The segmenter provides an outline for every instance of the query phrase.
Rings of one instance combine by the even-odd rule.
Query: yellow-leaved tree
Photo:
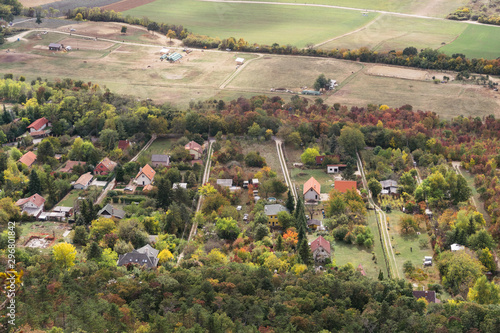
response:
[[[73,266],[76,255],[76,250],[74,246],[68,243],[59,243],[53,247],[53,254],[56,261],[60,266],[65,268]]]
[[[173,260],[174,256],[173,255],[168,249],[164,249],[159,253],[158,258],[160,263],[163,264],[169,261]]]

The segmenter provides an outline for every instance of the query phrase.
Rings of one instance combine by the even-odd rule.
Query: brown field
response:
[[[370,66],[364,73],[378,76],[400,78],[404,79],[417,80],[428,80],[432,78],[429,72],[422,70],[415,70],[411,69],[401,68],[390,66],[374,65],[376,66]]]
[[[135,8],[155,1],[156,0],[122,0],[124,1],[116,2],[116,3],[101,7],[102,8],[106,10],[113,10],[116,12],[121,12]]]
[[[20,3],[25,7],[33,7],[41,6],[47,4],[57,2],[62,0],[19,0]]]

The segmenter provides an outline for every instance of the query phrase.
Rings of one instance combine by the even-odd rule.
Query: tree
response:
[[[37,194],[41,195],[42,191],[41,183],[37,173],[36,170],[33,169],[31,172],[28,187],[29,192],[32,196],[33,194]]]
[[[269,235],[269,227],[263,224],[258,224],[255,229],[255,240],[258,241],[262,240],[265,237]]]
[[[220,238],[232,241],[236,240],[237,237],[240,232],[240,230],[237,224],[237,221],[232,218],[217,218],[216,224],[217,234],[218,234]]]
[[[102,253],[102,249],[94,240],[90,245],[87,251],[87,260],[94,260],[98,261],[101,257]]]
[[[172,42],[172,38],[176,38],[177,37],[176,32],[170,29],[169,29],[166,35],[166,37],[170,39],[170,42]]]
[[[77,13],[76,17],[75,15],[75,20],[78,21],[82,21],[83,19],[83,17],[81,13]]]
[[[364,148],[366,144],[365,145],[364,137],[363,133],[357,128],[350,127],[346,126],[347,127],[342,128],[340,136],[338,141],[344,152],[356,158],[356,152]]]
[[[318,91],[322,89],[326,89],[329,85],[329,80],[327,80],[324,74],[320,74],[316,80],[314,84],[314,89]]]
[[[283,251],[284,247],[283,246],[283,238],[280,233],[279,235],[278,233],[278,236],[276,242],[276,251]]]
[[[151,22],[147,25],[147,29],[148,31],[152,31],[153,33],[153,35],[155,31],[159,31],[160,27],[157,22],[153,22],[155,21]]]
[[[472,257],[464,251],[453,252],[449,251],[445,251],[440,254],[438,261],[438,268],[442,277],[443,285],[448,288],[454,294],[460,294],[466,298],[469,288],[473,286],[478,278],[482,276],[485,268],[478,260]]]
[[[278,222],[282,229],[285,230],[286,230],[294,225],[294,219],[292,215],[285,211],[280,211],[277,216],[278,218]]]
[[[483,249],[478,251],[478,258],[481,263],[491,272],[492,272],[496,271],[496,263],[494,258],[489,248],[485,248]]]
[[[122,34],[126,34],[127,30],[127,26],[122,26],[121,28],[121,32]]]
[[[162,263],[162,265],[168,262],[169,261],[173,260],[174,256],[173,255],[168,249],[164,249],[159,253],[158,258],[161,265]]]
[[[287,209],[288,209],[290,213],[294,213],[293,212],[295,208],[295,205],[294,198],[290,189],[289,188],[288,193],[286,203],[285,205]]]
[[[158,208],[162,208],[166,210],[167,210],[170,205],[172,201],[172,184],[170,180],[168,180],[166,176],[159,176],[161,177],[156,177],[157,194],[156,199],[156,205]]]
[[[476,302],[480,304],[500,304],[500,286],[497,286],[494,282],[488,283],[486,276],[483,275],[477,280],[473,287],[469,291],[468,296],[468,300]]]
[[[92,225],[90,235],[91,239],[98,241],[102,239],[104,235],[112,233],[116,231],[116,226],[115,222],[111,219],[110,218],[100,217],[99,219],[92,221]]]
[[[382,186],[381,183],[374,178],[370,178],[370,179],[368,182],[368,187],[371,192],[373,197],[375,198],[380,194],[382,190]]]
[[[403,55],[410,56],[414,56],[418,54],[418,50],[414,47],[410,46],[412,47],[406,47],[403,51]]]
[[[37,10],[36,13],[36,22],[37,24],[41,24],[42,22],[42,15],[41,10]]]
[[[320,155],[319,151],[315,148],[307,148],[301,156],[301,159],[302,163],[309,165],[315,165],[316,161],[316,157]]]
[[[109,129],[105,129],[100,132],[99,139],[99,141],[101,145],[104,149],[108,151],[112,151],[115,147],[119,139],[119,135],[117,131],[115,130]]]
[[[49,158],[53,158],[55,156],[55,152],[54,147],[51,141],[47,139],[45,139],[39,144],[37,154],[37,158],[41,163],[45,163]]]
[[[259,152],[257,152],[251,151],[253,152],[249,152],[245,157],[245,162],[247,166],[252,167],[257,167],[261,168],[266,165],[266,163],[265,158],[261,156]]]
[[[304,238],[299,244],[299,254],[302,261],[305,265],[309,265],[311,262],[312,253],[311,252],[306,238]]]
[[[415,190],[416,186],[416,181],[415,179],[410,172],[404,172],[401,176],[399,180],[400,185],[404,186],[403,187],[403,192],[405,192],[409,194],[413,194]]]
[[[118,164],[115,170],[116,172],[116,180],[117,182],[121,182],[124,181],[124,175],[125,175],[123,167],[122,168],[121,164]]]
[[[483,229],[468,237],[467,242],[468,243],[470,248],[474,250],[478,250],[486,248],[496,248],[495,243],[493,238],[487,231]]]
[[[73,243],[79,245],[85,246],[87,244],[88,238],[88,234],[84,226],[76,226],[74,233],[73,239]]]
[[[74,246],[68,243],[64,242],[65,243],[60,243],[56,244],[53,248],[53,254],[56,261],[61,267],[66,268],[70,267],[74,265],[74,261],[76,257],[76,250]]]

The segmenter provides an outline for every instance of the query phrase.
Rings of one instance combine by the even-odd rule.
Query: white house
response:
[[[323,262],[328,258],[331,256],[331,248],[330,243],[321,236],[320,236],[310,244],[311,251],[313,255],[314,260],[318,262]]]
[[[239,57],[237,58],[236,59],[236,64],[238,65],[242,65],[244,62],[244,58]]]
[[[145,166],[140,169],[136,177],[135,178],[134,182],[139,185],[148,185],[152,183],[156,172],[155,171],[149,164],[146,164]]]
[[[321,194],[320,183],[313,177],[311,177],[304,185],[303,190],[303,194],[305,202],[314,201],[319,201],[320,199],[320,192]]]
[[[81,175],[78,180],[77,180],[73,186],[75,189],[79,189],[83,190],[87,189],[90,184],[92,181],[93,177],[91,173],[89,172],[86,173]]]
[[[44,206],[45,200],[42,196],[38,194],[35,194],[27,198],[20,199],[16,202],[16,206],[19,206],[22,212],[22,213],[26,213],[31,216],[38,218],[40,214],[44,211]]]
[[[328,174],[339,173],[341,170],[341,168],[344,168],[348,165],[342,164],[336,164],[332,165],[327,165],[327,172]]]
[[[452,244],[451,245],[451,251],[454,252],[458,251],[466,249],[465,248],[465,247],[456,243]]]

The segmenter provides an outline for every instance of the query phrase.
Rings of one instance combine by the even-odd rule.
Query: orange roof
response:
[[[142,168],[140,169],[136,177],[135,176],[136,180],[141,174],[144,174],[148,179],[153,180],[154,177],[156,172],[155,171],[149,164],[147,164]]]
[[[144,187],[142,192],[146,192],[150,191],[154,189],[154,186],[151,184],[149,184],[145,186]]]
[[[334,189],[342,193],[346,193],[347,190],[352,189],[356,190],[357,188],[357,182],[355,181],[350,181],[340,180],[336,180],[334,184]]]
[[[20,158],[19,161],[20,162],[28,166],[29,167],[36,161],[37,157],[32,151],[29,151]]]
[[[87,186],[92,179],[93,177],[91,173],[89,172],[86,173],[81,175],[77,181],[76,180],[75,184],[79,184],[85,186]]]
[[[28,202],[32,202],[34,204],[38,207],[40,207],[45,203],[45,199],[41,196],[39,194],[35,194],[27,198],[19,199],[16,203],[17,206],[22,206]]]
[[[320,236],[310,244],[311,252],[313,252],[320,247],[322,247],[326,251],[331,254],[331,250],[330,243],[321,236]]]
[[[106,157],[99,163],[101,163],[110,171],[111,171],[116,167],[117,163],[113,161],[112,161],[107,157]]]
[[[49,120],[44,117],[43,117],[36,120],[26,128],[32,128],[36,131],[40,130],[41,127],[47,124],[48,124]]]
[[[320,188],[320,183],[313,177],[312,177],[304,184],[303,191],[304,196],[311,188],[316,192],[318,193],[318,195],[321,193]]]
[[[194,141],[190,141],[189,143],[185,145],[185,149],[194,150],[201,152],[203,151],[202,146]]]

